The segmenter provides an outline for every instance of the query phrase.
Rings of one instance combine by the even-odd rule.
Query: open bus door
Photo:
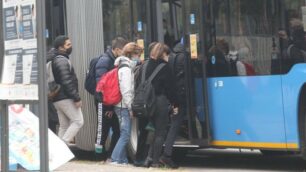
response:
[[[183,43],[185,47],[187,56],[186,59],[185,71],[186,75],[186,93],[187,97],[186,114],[174,146],[185,147],[204,147],[209,146],[210,137],[208,105],[207,100],[205,62],[206,42],[199,40],[203,40],[203,34],[202,11],[201,7],[204,3],[199,0],[158,0],[154,1],[146,0],[136,0],[131,4],[132,18],[132,26],[133,30],[132,35],[133,39],[144,46],[145,52],[143,56],[145,59],[149,57],[148,47],[153,41],[163,42],[169,46],[173,51],[174,46],[179,43]],[[131,141],[130,148],[135,153],[138,144],[140,144],[143,136],[137,129],[142,123],[138,121],[134,120],[132,127]],[[190,50],[196,50],[191,53]]]
[[[185,0],[183,5],[184,13],[183,19],[184,27],[184,43],[186,50],[186,52],[189,56],[186,65],[185,69],[187,72],[187,79],[186,83],[187,93],[187,111],[189,123],[189,130],[190,140],[192,145],[197,145],[201,147],[209,147],[211,138],[210,133],[210,122],[209,117],[208,98],[207,85],[206,64],[206,60],[208,49],[209,46],[210,48],[213,37],[210,30],[205,28],[209,28],[211,24],[207,23],[213,20],[208,19],[210,18],[210,9],[209,5],[207,1],[197,0]]]

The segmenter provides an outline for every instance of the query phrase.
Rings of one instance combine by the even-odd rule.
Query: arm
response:
[[[119,83],[120,91],[122,95],[122,102],[131,112],[131,106],[133,98],[133,93],[132,78],[133,77],[132,74],[131,68],[127,67],[123,67],[118,70]]]
[[[56,67],[56,71],[58,81],[67,96],[73,99],[75,101],[73,102],[78,102],[81,100],[78,92],[77,79],[75,74],[71,65],[68,61],[68,59],[62,58],[56,58],[53,63],[54,63],[54,67]]]
[[[109,71],[110,67],[109,60],[107,58],[101,57],[98,61],[95,68],[96,70],[95,69],[96,79],[96,83],[98,83],[103,74],[104,74]]]

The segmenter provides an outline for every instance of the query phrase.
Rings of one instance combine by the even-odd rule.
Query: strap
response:
[[[148,79],[149,82],[151,82],[159,72],[166,64],[164,63],[159,64],[156,68],[155,68],[153,72]]]
[[[290,59],[291,57],[291,50],[294,45],[293,44],[289,45],[289,47],[287,49],[287,55]]]
[[[67,60],[70,68],[70,73],[72,69],[72,66],[70,60],[65,57],[66,56],[61,55],[57,55],[56,58],[63,58]],[[54,59],[53,57],[52,61],[52,63]],[[53,66],[53,63],[52,64]]]
[[[141,79],[141,83],[144,83],[145,81],[146,70],[148,65],[148,61],[146,61],[143,65],[142,72],[141,70],[142,74]]]

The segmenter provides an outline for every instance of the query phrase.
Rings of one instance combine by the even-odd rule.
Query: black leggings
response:
[[[120,136],[120,130],[119,121],[117,115],[114,113],[112,117],[110,118],[105,115],[106,111],[104,110],[105,108],[103,107],[102,119],[102,123],[101,122],[101,117],[98,113],[98,128],[97,136],[96,140],[99,136],[99,128],[102,124],[102,131],[99,141],[96,141],[96,143],[99,142],[98,144],[105,146],[106,141],[110,130],[111,127],[113,132],[112,135],[111,144],[109,149],[108,152],[110,156]],[[98,103],[96,103],[97,111],[98,112]]]
[[[153,163],[158,163],[162,152],[162,148],[165,141],[165,139],[167,132],[167,126],[169,122],[169,102],[165,96],[159,96],[157,97],[156,106],[156,111],[155,109],[153,120],[152,119],[155,128],[155,132],[153,140],[150,146],[150,151],[149,149],[148,157],[153,159]]]

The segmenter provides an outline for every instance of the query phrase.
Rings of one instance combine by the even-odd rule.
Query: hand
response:
[[[288,39],[288,36],[286,32],[287,31],[281,30],[278,32],[279,37],[283,39]]]
[[[179,108],[177,107],[175,108],[173,108],[173,113],[171,114],[176,115],[177,115],[179,110]]]
[[[134,118],[134,114],[132,110],[129,110],[130,118],[133,119]]]
[[[113,111],[106,111],[105,115],[107,116],[105,117],[111,118],[112,118],[112,117],[114,113]]]
[[[74,102],[74,103],[77,108],[81,108],[82,104],[82,101],[77,101],[79,102]]]

